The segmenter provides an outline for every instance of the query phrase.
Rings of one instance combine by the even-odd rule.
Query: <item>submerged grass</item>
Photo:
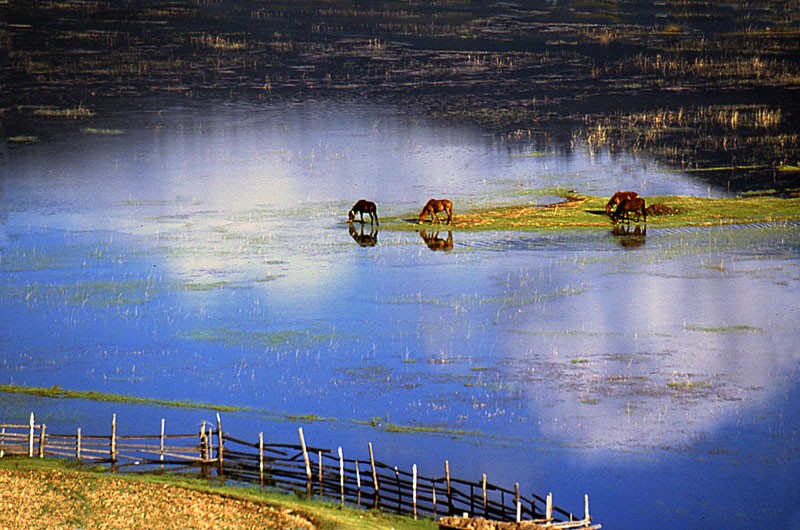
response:
[[[31,387],[12,385],[0,385],[0,393],[35,396],[58,399],[80,399],[101,402],[106,402],[160,406],[184,409],[197,409],[212,410],[222,412],[239,412],[252,410],[248,407],[240,407],[210,404],[187,401],[146,398],[124,395],[91,391],[79,391],[62,389],[59,385],[47,388],[41,387]]]

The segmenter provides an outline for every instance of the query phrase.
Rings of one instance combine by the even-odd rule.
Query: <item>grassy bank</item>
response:
[[[655,212],[648,215],[647,227],[667,227],[690,226],[694,227],[773,222],[800,221],[800,197],[783,198],[769,195],[733,198],[702,198],[691,196],[662,196],[644,197],[648,206],[655,208]],[[461,230],[508,230],[550,230],[587,228],[598,229],[611,229],[612,223],[604,210],[608,197],[572,194],[564,197],[563,202],[545,205],[537,204],[525,204],[466,211],[454,216],[453,228]],[[409,217],[384,220],[381,228],[420,229],[419,225]],[[433,229],[447,229],[446,225],[425,225]]]
[[[0,513],[0,528],[49,528],[62,527],[92,529],[109,527],[121,530],[132,528],[171,529],[184,528],[213,528],[326,529],[357,530],[375,529],[420,530],[437,528],[433,520],[420,520],[340,507],[333,504],[249,488],[224,486],[183,475],[112,475],[102,468],[90,468],[56,459],[1,458],[0,463],[0,488],[3,492],[4,508]]]

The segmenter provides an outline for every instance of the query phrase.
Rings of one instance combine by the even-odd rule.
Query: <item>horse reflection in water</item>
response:
[[[623,248],[629,248],[631,249],[641,247],[646,243],[646,226],[635,225],[634,227],[627,225],[615,225],[612,231],[612,235],[619,237],[618,241]]]
[[[439,237],[439,232],[428,233],[427,231],[423,229],[419,233],[421,237],[425,242],[429,249],[433,251],[449,251],[453,249],[453,240],[452,231],[448,230],[446,239]]]
[[[351,222],[348,226],[350,235],[356,243],[363,247],[372,247],[376,246],[378,239],[378,229],[371,224],[370,223],[369,233],[365,233],[365,224],[359,224],[360,229],[357,229]]]

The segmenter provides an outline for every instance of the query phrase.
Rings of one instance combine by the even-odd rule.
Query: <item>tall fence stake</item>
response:
[[[522,504],[521,505],[520,489],[518,481],[515,485],[515,495],[516,517],[516,521],[517,523],[521,522]]]
[[[223,475],[224,446],[223,441],[223,433],[220,414],[218,412],[216,415],[217,422],[218,440],[217,457],[218,455],[218,468],[220,476]]]
[[[417,519],[417,483],[418,481],[417,466],[415,463],[412,467],[412,495],[413,511],[413,515],[414,519]]]
[[[42,424],[41,427],[40,433],[39,450],[38,454],[39,458],[44,458],[45,453],[46,435],[46,424]]]
[[[29,444],[28,457],[31,458],[33,457],[34,447],[34,439],[35,419],[34,414],[35,413],[31,412],[29,420]]]
[[[79,461],[81,460],[82,444],[82,430],[79,426],[77,429],[76,448],[76,457]]]
[[[319,493],[320,497],[323,497],[323,455],[322,450],[318,450],[318,471]]]
[[[592,522],[590,516],[589,511],[589,495],[585,494],[584,516],[584,520],[588,523]]]
[[[482,474],[482,491],[483,505],[484,515],[488,517],[487,508],[487,478],[486,474]]]
[[[355,462],[355,468],[357,487],[357,507],[361,508],[361,498],[362,492],[361,487],[361,478],[358,459]]]
[[[375,503],[377,507],[379,491],[379,485],[377,477],[377,473],[374,456],[373,447],[372,443],[370,441],[368,445],[369,449],[369,453],[372,472],[373,484],[373,488],[375,496]]]
[[[338,451],[339,460],[340,480],[341,506],[344,506],[345,500],[345,484],[344,465],[343,452],[342,447],[338,447]]]
[[[432,481],[432,502],[433,516],[434,522],[437,518],[437,500],[436,485],[435,481]]]
[[[446,489],[446,493],[448,505],[448,515],[452,515],[453,511],[453,507],[451,490],[450,469],[449,460],[445,460],[445,469]]]
[[[117,427],[116,414],[112,415],[111,437],[110,448],[110,452],[111,460],[112,464],[116,463],[117,459],[117,454],[116,447],[117,443],[116,436]]]
[[[260,489],[264,489],[264,437],[263,432],[259,432],[259,475]]]
[[[165,458],[165,420],[163,417],[161,421],[160,445],[159,446],[159,460],[163,462]],[[160,468],[164,469],[163,463]]]
[[[309,494],[310,494],[312,478],[311,464],[306,444],[302,427],[298,429],[300,441],[304,459],[306,470]]]
[[[548,493],[546,500],[546,510],[545,517],[548,522],[552,520],[552,512],[553,508],[552,497],[552,493]]]

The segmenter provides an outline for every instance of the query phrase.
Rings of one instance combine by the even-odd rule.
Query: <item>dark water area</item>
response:
[[[299,426],[312,446],[342,448],[347,456],[363,457],[371,441],[381,461],[438,477],[449,459],[454,476],[488,480],[539,494],[553,492],[556,505],[580,514],[588,493],[594,519],[606,528],[800,528],[800,453],[798,449],[800,226],[782,223],[728,227],[663,229],[652,223],[645,234],[614,235],[610,229],[522,233],[381,229],[365,247],[356,242],[346,223],[346,212],[359,197],[376,201],[382,218],[413,218],[428,197],[450,197],[457,213],[474,207],[550,202],[559,188],[600,195],[631,188],[645,195],[724,196],[724,192],[642,156],[593,150],[579,144],[568,153],[542,151],[523,141],[509,145],[470,127],[454,127],[393,108],[312,103],[259,106],[156,101],[137,112],[110,113],[90,131],[73,126],[50,141],[7,149],[0,182],[0,384],[48,387],[243,407],[221,415],[226,429],[239,438],[295,443]],[[108,433],[111,415],[116,413],[121,434],[156,433],[163,417],[170,432],[195,432],[214,411],[7,395],[0,396],[0,421],[25,422],[31,411],[54,432]],[[435,234],[450,250],[432,253],[429,244]]]

